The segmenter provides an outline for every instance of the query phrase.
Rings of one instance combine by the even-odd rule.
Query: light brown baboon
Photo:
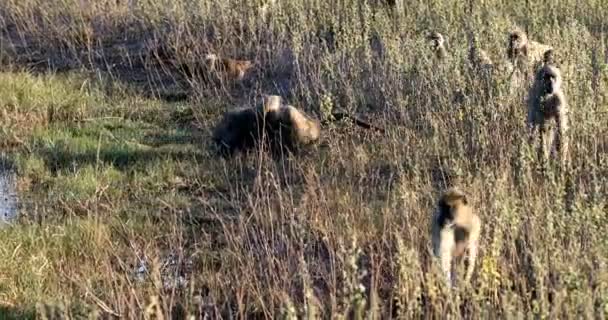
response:
[[[529,129],[529,141],[532,142],[539,129],[540,145],[538,149],[538,155],[541,160],[547,159],[549,155],[547,145],[556,152],[561,164],[565,161],[568,153],[568,108],[565,96],[562,89],[562,78],[560,70],[555,66],[551,64],[545,64],[536,74],[534,83],[529,92],[528,99],[528,108],[527,125]],[[548,126],[553,119],[555,122],[556,128],[549,130]],[[550,131],[553,131],[552,136]]]
[[[442,34],[441,34],[437,32],[432,32],[428,35],[427,39],[431,40],[431,48],[437,59],[441,60],[445,59],[447,55],[447,51],[445,47],[445,40]]]
[[[470,37],[469,60],[473,68],[480,70],[491,70],[494,66],[492,61],[486,51],[479,48],[478,40],[476,39],[475,35],[471,34]]]
[[[208,54],[205,58],[205,62],[207,69],[211,72],[219,72],[218,76],[230,80],[237,81],[241,81],[251,74],[251,71],[253,71],[254,63],[248,60],[237,60],[229,58],[221,58],[214,54]]]
[[[263,0],[258,8],[258,13],[260,17],[264,22],[268,22],[268,21],[272,14],[275,10],[276,2],[276,0]]]
[[[226,113],[222,120],[213,132],[213,139],[222,155],[230,155],[237,151],[246,150],[262,143],[266,144],[275,155],[288,151],[295,152],[299,146],[307,145],[319,139],[320,133],[320,125],[295,107],[290,105],[283,105],[278,95],[264,96],[263,103],[257,107],[238,110]]]
[[[532,66],[536,63],[543,60],[544,53],[552,48],[551,46],[545,45],[535,41],[529,40],[525,32],[518,28],[510,32],[508,44],[507,55],[510,61],[516,66],[521,68],[523,63],[524,66]]]
[[[478,248],[478,244],[481,228],[481,221],[478,216],[473,212],[473,208],[469,204],[466,196],[460,189],[452,187],[443,194],[440,199],[432,223],[432,237],[433,253],[440,261],[442,271],[446,278],[448,285],[453,286],[455,283],[455,271],[451,261],[456,258],[462,258],[466,250],[468,254],[468,264],[465,279],[467,282],[471,279],[474,269]]]

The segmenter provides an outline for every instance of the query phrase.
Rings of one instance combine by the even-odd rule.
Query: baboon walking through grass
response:
[[[540,145],[538,149],[538,158],[545,161],[549,156],[549,150],[555,151],[561,163],[563,164],[568,154],[568,107],[565,96],[562,89],[562,78],[560,70],[554,65],[550,64],[545,64],[536,74],[534,83],[528,95],[528,106],[527,125],[529,129],[529,141],[532,142],[539,131],[538,135],[540,140]],[[550,128],[553,119],[555,123],[555,129]]]
[[[481,221],[477,215],[473,212],[473,208],[469,205],[467,197],[460,189],[454,187],[447,190],[440,198],[432,223],[432,237],[433,253],[439,260],[441,265],[441,269],[446,278],[448,285],[453,286],[455,283],[455,271],[452,263],[454,259],[463,257],[466,250],[468,256],[468,264],[465,279],[467,282],[471,279],[474,269],[478,248],[478,243],[481,227]]]

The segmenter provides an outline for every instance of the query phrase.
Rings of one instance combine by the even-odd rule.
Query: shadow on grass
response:
[[[165,160],[181,161],[193,159],[201,153],[191,149],[159,149],[151,148],[147,150],[140,150],[116,149],[110,148],[101,148],[98,152],[94,151],[86,152],[72,152],[68,150],[56,149],[46,149],[42,150],[38,153],[44,160],[51,172],[55,173],[67,169],[76,168],[88,165],[103,164],[110,164],[120,170],[127,170],[147,163]]]
[[[142,139],[142,143],[154,147],[162,147],[168,145],[179,145],[194,144],[198,142],[197,139],[190,134],[186,132],[177,132],[179,133],[166,134],[156,133],[152,133],[148,134]]]
[[[12,307],[4,306],[0,306],[0,319],[11,320],[37,319],[34,311],[32,310],[25,310]]]

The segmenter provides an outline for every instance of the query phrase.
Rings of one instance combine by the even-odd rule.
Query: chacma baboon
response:
[[[545,64],[536,74],[534,83],[529,92],[527,104],[528,108],[527,124],[529,131],[529,141],[532,142],[539,129],[540,145],[538,149],[538,155],[541,160],[547,159],[549,155],[547,145],[557,153],[561,163],[565,162],[568,151],[568,108],[565,96],[561,87],[562,81],[561,71],[555,66],[551,64]],[[547,130],[551,120],[555,120],[556,128],[552,130]],[[554,131],[552,135],[550,131]]]
[[[286,151],[295,151],[300,145],[307,145],[317,140],[320,135],[320,126],[317,121],[313,120],[293,106],[282,104],[281,97],[274,95],[264,97],[262,104],[253,108],[247,108],[226,113],[222,120],[213,132],[213,139],[222,155],[230,155],[237,151],[245,150],[262,144],[267,145],[274,154]]]
[[[401,12],[403,9],[404,5],[403,0],[383,0],[379,2],[382,2],[389,6],[392,10],[396,10],[397,12]]]
[[[468,254],[468,264],[465,279],[467,282],[471,279],[473,272],[477,255],[479,238],[481,227],[481,221],[478,216],[473,212],[473,208],[469,204],[466,195],[459,188],[452,187],[445,192],[440,198],[432,223],[432,237],[433,253],[440,261],[442,271],[446,278],[448,285],[453,286],[455,283],[455,272],[452,260],[463,256],[466,250]]]
[[[264,22],[268,22],[268,20],[272,13],[275,11],[274,8],[276,5],[276,0],[263,0],[259,7],[258,8],[258,12],[260,17]]]
[[[559,68],[559,66],[557,63],[554,50],[553,49],[549,49],[543,53],[543,57],[542,61],[539,61],[535,64],[534,69],[534,75],[536,75],[544,66],[549,65]]]
[[[548,64],[555,65],[556,63],[554,50],[552,49],[548,49],[550,50],[545,51],[543,55],[543,62],[544,64]]]
[[[538,62],[543,60],[544,53],[552,48],[551,46],[545,45],[538,42],[529,40],[525,32],[518,28],[510,32],[507,50],[507,55],[510,61],[516,66],[521,68],[522,64],[526,66],[533,65]]]
[[[472,34],[470,34],[469,60],[474,69],[481,70],[491,70],[494,66],[492,61],[486,51],[480,49],[477,38]]]
[[[445,46],[445,40],[442,34],[441,34],[437,32],[432,32],[428,35],[427,39],[431,41],[431,48],[437,59],[442,60],[447,56],[447,52]]]
[[[241,81],[251,74],[251,70],[252,71],[255,64],[251,61],[247,60],[237,60],[229,58],[221,58],[214,54],[207,54],[205,58],[205,62],[208,71],[213,72],[218,72],[219,77],[229,79],[227,80]]]

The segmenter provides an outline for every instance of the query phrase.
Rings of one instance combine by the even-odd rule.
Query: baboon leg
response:
[[[544,122],[543,120],[543,122],[540,126],[539,132],[540,140],[540,144],[538,150],[538,155],[539,159],[543,164],[547,160],[549,155],[547,145],[551,145],[553,139],[551,133],[547,128]]]
[[[528,143],[531,144],[536,137],[538,128],[537,119],[537,115],[534,107],[529,105],[528,110],[526,122],[528,129]]]
[[[567,159],[568,152],[567,123],[567,116],[563,115],[558,115],[556,119],[557,127],[554,133],[554,149],[557,157],[562,165]]]
[[[528,126],[528,143],[531,144],[533,143],[536,138],[538,134],[538,127],[535,125],[533,124]]]
[[[468,246],[468,264],[465,279],[466,282],[470,282],[470,281],[472,277],[476,260],[477,256],[478,248],[478,244],[476,240],[471,240]]]
[[[453,230],[450,228],[446,228],[441,231],[440,235],[439,252],[441,264],[441,268],[444,275],[445,275],[448,286],[452,286],[454,280],[452,274],[452,256],[455,244],[455,240]]]

